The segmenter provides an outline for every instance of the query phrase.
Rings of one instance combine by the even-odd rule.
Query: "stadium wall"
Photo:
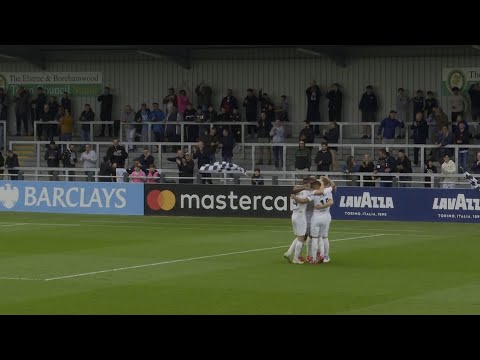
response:
[[[331,209],[332,218],[339,220],[370,220],[403,221],[460,222],[480,223],[480,197],[478,191],[469,189],[463,190],[399,188],[368,188],[340,187],[334,195],[335,203]],[[289,197],[291,187],[267,186],[242,186],[226,185],[222,186],[190,185],[162,185],[145,185],[145,215],[168,216],[206,216],[225,217],[290,218],[293,204]]]
[[[177,87],[184,81],[193,92],[198,83],[205,79],[214,89],[214,106],[218,110],[221,98],[225,96],[227,88],[232,88],[235,96],[241,100],[245,96],[247,88],[262,89],[266,92],[278,103],[282,94],[288,95],[291,121],[298,122],[297,131],[306,114],[306,101],[305,90],[310,80],[316,79],[322,90],[321,107],[321,120],[328,120],[327,100],[324,95],[330,84],[336,82],[341,83],[344,96],[343,121],[355,121],[359,120],[358,102],[367,84],[373,85],[380,101],[380,113],[377,120],[381,119],[391,108],[395,108],[396,89],[403,86],[412,97],[417,89],[431,90],[436,93],[442,105],[447,109],[447,99],[440,96],[442,67],[480,67],[480,57],[471,55],[455,49],[447,50],[446,56],[398,57],[377,57],[347,58],[347,68],[340,67],[326,57],[295,57],[292,51],[282,51],[267,58],[259,49],[251,49],[250,61],[239,58],[216,60],[203,59],[194,61],[191,70],[186,70],[174,63],[145,56],[83,56],[80,61],[71,56],[61,61],[49,62],[46,71],[91,72],[102,72],[105,85],[111,86],[114,97],[114,118],[119,118],[123,105],[130,104],[137,111],[143,101],[150,105],[155,101],[161,102],[169,87]],[[95,97],[80,97],[72,99],[75,120],[86,102],[91,104],[98,120],[100,113],[100,106]],[[38,68],[25,63],[13,62],[2,62],[0,66],[1,72],[38,72]],[[13,104],[9,116],[11,134],[15,130]]]

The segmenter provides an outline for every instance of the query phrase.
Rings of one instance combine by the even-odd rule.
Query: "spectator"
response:
[[[397,91],[396,105],[396,109],[397,109],[399,118],[403,120],[408,121],[409,115],[409,104],[410,100],[408,96],[406,95],[404,89],[400,87]],[[404,138],[404,133],[402,128],[398,127],[397,130],[398,135],[397,138]]]
[[[168,110],[166,114],[166,123],[165,134],[168,142],[177,142],[181,140],[181,133],[180,126],[178,125],[181,118],[181,114],[177,112],[177,108],[175,106],[171,107],[167,106]],[[177,146],[172,147],[172,151],[177,151]]]
[[[443,126],[442,131],[437,137],[437,139],[436,143],[438,146],[438,154],[439,158],[438,160],[441,164],[446,154],[447,155],[450,156],[449,157],[453,155],[453,149],[451,148],[444,148],[445,146],[453,144],[453,136],[451,132],[449,131],[447,126]]]
[[[20,167],[18,157],[12,150],[8,150],[7,152],[7,156],[5,161],[4,168],[7,169],[8,173],[10,176],[10,180],[18,180],[18,174],[19,172],[18,167]]]
[[[214,109],[212,104],[209,104],[208,107],[206,115],[206,122],[211,123],[215,123],[217,120],[217,113]]]
[[[112,169],[112,173],[115,177],[115,182],[123,182],[123,175],[125,172],[125,164],[127,157],[128,159],[128,154],[123,146],[119,145],[118,139],[113,139],[113,145],[107,149],[107,153],[106,155],[109,159],[111,163]]]
[[[305,120],[307,121],[304,121],[304,127],[300,132],[299,137],[299,141],[304,141],[306,145],[307,144],[311,144],[314,142],[315,136],[314,132],[310,125],[310,121],[309,120]]]
[[[258,134],[257,142],[260,146],[257,146],[257,152],[256,157],[257,161],[256,165],[266,164],[271,165],[271,151],[268,145],[270,141],[269,135],[271,128],[271,123],[267,120],[265,112],[262,112],[260,119],[257,126],[257,136]]]
[[[260,108],[261,112],[267,112],[270,106],[274,107],[274,104],[272,100],[268,95],[268,94],[263,92],[263,88],[259,90],[259,94]]]
[[[191,92],[186,85],[185,81],[181,84],[180,88],[182,88],[184,84],[186,86],[184,87],[188,90],[188,94],[185,89],[181,89],[179,93],[179,95],[177,99],[178,101],[178,111],[183,114],[185,111],[187,107],[187,105],[192,103],[190,100],[190,94]]]
[[[227,125],[223,123],[230,122],[230,117],[227,113],[224,107],[221,107],[219,112],[216,117],[216,121],[220,123],[219,126],[220,129],[227,126]]]
[[[432,159],[428,159],[427,163],[425,166],[424,173],[429,174],[433,173],[437,173],[437,169],[433,163],[433,161]],[[424,179],[425,183],[425,188],[431,188],[433,183],[433,178],[431,177],[426,176]]]
[[[56,146],[54,141],[53,140],[50,142],[50,146],[47,150],[44,156],[44,158],[47,162],[47,166],[50,168],[59,168],[60,161],[62,157],[62,156],[59,150]],[[56,178],[54,176],[58,175],[58,171],[50,170],[49,169],[48,173],[51,177],[51,180],[54,180]]]
[[[349,186],[356,186],[357,184],[358,176],[352,175],[352,173],[354,173],[359,172],[360,168],[359,165],[357,165],[355,160],[353,156],[348,156],[346,162],[342,167],[342,172],[346,173],[345,179],[347,180],[346,185]]]
[[[103,161],[100,165],[99,177],[98,181],[101,182],[112,182],[112,177],[113,169],[112,167],[108,156],[103,156]]]
[[[278,119],[282,122],[289,122],[288,111],[289,106],[288,102],[286,98],[286,95],[282,95],[281,97],[281,101],[280,106],[275,109],[275,112],[278,113]]]
[[[439,104],[437,100],[433,97],[434,95],[432,91],[428,91],[427,93],[427,97],[425,100],[425,107],[427,114],[427,118],[431,115],[433,114],[434,108],[438,108]]]
[[[146,174],[148,170],[150,166],[150,165],[154,163],[154,158],[150,153],[150,151],[146,146],[143,151],[143,153],[138,159],[140,163],[142,169]]]
[[[135,170],[137,166],[138,167],[141,168],[140,161],[137,159],[135,159],[133,165],[130,167],[132,168],[126,169],[126,171],[128,174],[132,174]]]
[[[223,130],[223,135],[220,139],[220,146],[222,150],[222,161],[229,163],[233,162],[232,161],[233,155],[233,149],[235,145],[235,140],[233,136],[228,130],[229,129],[225,128]]]
[[[60,121],[60,120],[65,114],[65,110],[63,106],[59,106],[58,108],[58,112],[55,114],[54,115],[54,120],[56,121]]]
[[[395,110],[391,110],[387,118],[383,119],[378,130],[378,135],[380,139],[383,139],[382,144],[393,144],[395,140],[395,129],[398,127],[404,128],[404,124],[402,119],[398,120],[397,121],[396,116],[397,112]]]
[[[451,160],[448,154],[445,154],[443,160],[444,160],[441,167],[441,173],[446,175],[450,175],[455,174],[457,173],[455,161]],[[451,189],[455,188],[455,178],[449,177],[444,177],[442,187],[445,188]]]
[[[145,183],[146,179],[146,175],[144,171],[142,170],[140,166],[136,166],[134,169],[134,170],[129,176],[131,182],[134,183]]]
[[[244,100],[243,105],[245,107],[246,121],[253,123],[257,121],[258,98],[254,94],[253,89],[248,88],[247,91],[247,95]],[[256,125],[248,125],[248,132],[249,136],[253,137],[256,133]]]
[[[413,103],[413,118],[415,119],[416,114],[419,112],[425,113],[425,99],[424,94],[422,90],[417,90],[416,92],[416,96],[414,97],[412,101]]]
[[[201,139],[204,143],[205,147],[210,154],[210,163],[214,163],[216,160],[215,154],[220,143],[220,139],[218,135],[217,134],[217,128],[213,126],[210,130],[210,134],[206,135]]]
[[[375,170],[375,166],[371,160],[370,162],[369,154],[364,154],[363,160],[361,163],[359,168],[359,172],[366,173],[373,173]],[[375,182],[373,181],[366,181],[369,180],[375,180],[375,177],[370,175],[365,175],[363,178],[364,181],[363,186],[370,187],[375,187]]]
[[[127,142],[129,143],[128,145],[128,149],[130,152],[133,148],[132,144],[135,140],[136,132],[136,124],[135,120],[136,116],[135,112],[132,109],[130,105],[126,105],[124,110],[121,115],[120,119],[121,123],[126,125],[125,129]]]
[[[21,135],[21,126],[23,123],[24,131],[24,136],[28,136],[28,104],[29,94],[27,90],[22,86],[17,89],[15,99],[16,129],[17,130],[16,135],[19,136]],[[38,111],[40,112],[43,108],[43,105]],[[32,129],[33,132],[33,126]]]
[[[476,174],[480,174],[480,151],[476,153],[476,158],[473,163],[471,167],[471,169],[472,173]],[[465,168],[464,170],[466,170]]]
[[[209,106],[211,105],[212,89],[210,86],[206,85],[205,81],[203,79],[202,82],[195,88],[195,92],[197,96],[197,105],[202,107],[202,111],[206,111]]]
[[[182,149],[178,149],[180,150],[177,150],[177,156],[175,157],[171,157],[167,158],[167,161],[174,162],[178,163],[177,164],[177,167],[179,171],[179,177],[183,176],[182,175],[181,167],[180,166],[182,162],[182,159],[184,159],[184,154]],[[179,183],[181,183],[180,180]]]
[[[436,144],[437,138],[442,131],[443,126],[449,126],[448,120],[448,116],[444,113],[441,107],[433,108],[433,114],[427,120],[427,124],[428,122],[430,128],[429,131],[431,134],[431,138],[432,144]],[[437,150],[432,148],[431,154],[432,158],[437,158]]]
[[[150,183],[148,184],[155,183],[159,183],[160,181],[160,177],[159,172],[156,168],[156,165],[152,163],[149,166],[148,172],[146,176],[147,176],[146,183]]]
[[[308,150],[305,146],[305,142],[301,140],[299,142],[299,146],[295,153],[295,169],[299,171],[310,171],[311,161],[311,151]]]
[[[110,87],[106,86],[102,95],[98,96],[97,101],[101,102],[101,106],[100,121],[112,121],[112,117],[113,97],[110,93]],[[105,137],[105,124],[101,124],[101,132],[98,137]],[[108,124],[108,129],[110,136],[115,137],[119,134],[115,135],[112,131],[112,124]]]
[[[385,149],[379,149],[379,159],[376,166],[375,173],[383,174],[394,173],[396,172],[396,162],[395,158],[388,153]],[[380,187],[392,187],[392,176],[380,176]]]
[[[471,111],[472,119],[473,121],[477,121],[480,117],[480,88],[479,83],[475,83],[470,86],[470,88],[468,91],[470,97],[471,107]]]
[[[61,105],[64,109],[68,109],[71,114],[72,112],[72,105],[71,100],[69,97],[68,92],[64,92],[61,101]]]
[[[180,177],[184,177],[186,179],[180,179],[179,183],[193,183],[194,171],[194,161],[193,161],[190,153],[186,153],[184,158],[181,159],[181,163],[178,166],[181,174]]]
[[[72,141],[73,135],[73,133],[74,121],[69,109],[65,107],[65,112],[63,116],[61,117],[59,121],[60,135],[60,141]]]
[[[333,122],[330,122],[328,130],[324,130],[324,134],[323,138],[328,144],[335,143],[333,144],[338,143],[339,139],[339,129],[337,124],[335,121],[331,121]],[[332,156],[332,169],[333,171],[337,171],[337,164],[336,159],[337,147],[329,147],[330,152]]]
[[[42,121],[40,122],[42,123],[37,125],[37,131],[38,139],[40,140],[42,139],[43,131],[46,131],[47,136],[47,140],[52,141],[54,136],[53,127],[54,129],[57,125],[50,124],[48,123],[54,121],[54,117],[50,109],[48,104],[45,104],[43,110],[39,115],[38,121]]]
[[[404,151],[403,149],[398,151],[398,156],[396,162],[396,171],[399,173],[412,173],[411,161],[410,160],[406,155],[405,157],[405,149]],[[410,181],[413,179],[409,176],[400,176],[399,179],[400,181],[399,186],[402,187],[409,187],[409,183],[403,183],[403,181]]]
[[[264,181],[263,178],[260,173],[260,169],[255,167],[254,174],[251,179],[251,184],[254,185],[264,185]]]
[[[362,122],[376,122],[376,114],[379,108],[379,103],[377,97],[373,91],[373,87],[369,84],[366,88],[366,92],[363,94],[359,104],[359,108],[362,114]],[[369,125],[364,125],[364,135],[361,137],[365,139],[370,138],[370,129],[371,129]]]
[[[458,115],[457,117],[457,121],[455,125],[453,124],[452,123],[452,127],[454,126],[455,127],[455,131],[452,131],[453,134],[455,134],[458,129],[458,126],[460,122],[463,122],[464,124],[465,130],[466,130],[470,133],[469,129],[469,125],[467,121],[466,121],[462,115]]]
[[[315,80],[312,80],[309,85],[310,86],[306,89],[307,103],[307,119],[311,122],[320,122],[320,112],[319,107],[321,94],[320,89]],[[315,125],[315,135],[319,136],[320,132],[319,129],[319,125]]]
[[[205,111],[203,111],[201,106],[198,106],[194,121],[200,124],[204,124],[206,121],[207,116]],[[206,135],[208,135],[209,131],[209,126],[207,125],[199,125],[199,136],[200,138]]]
[[[424,117],[423,112],[418,112],[415,117],[414,123],[410,127],[412,131],[412,137],[414,141],[414,144],[426,144],[428,136],[428,131],[429,131],[427,122],[422,118]],[[417,166],[418,164],[419,152],[420,148],[416,147],[414,150],[414,165]],[[424,150],[424,159],[426,153]]]
[[[271,129],[269,134],[272,138],[272,144],[281,144],[285,142],[285,138],[286,132],[279,119],[275,120],[275,126]],[[273,151],[275,170],[280,170],[283,166],[283,146],[273,146]]]
[[[448,127],[448,116],[444,113],[442,108],[440,107],[436,107],[438,108],[434,108],[431,122],[433,122],[436,126],[436,132],[441,132],[443,127],[446,126]]]
[[[331,84],[331,86],[326,96],[329,101],[328,105],[329,115],[329,121],[334,122],[341,122],[342,98],[342,93],[339,89],[340,85],[337,83]]]
[[[189,142],[193,142],[198,141],[199,133],[199,129],[198,125],[188,124],[186,127],[187,141]],[[183,116],[185,122],[195,122],[196,116],[196,111],[193,107],[192,104],[188,103],[187,106],[186,110],[184,111]]]
[[[56,118],[58,113],[59,113],[59,105],[55,96],[50,96],[49,99],[48,103],[52,118],[54,119]]]
[[[92,141],[89,122],[93,122],[95,119],[95,115],[91,108],[89,104],[85,104],[84,110],[81,114],[79,120],[82,124],[81,131],[81,137],[82,141]]]
[[[458,114],[463,116],[465,111],[467,107],[467,103],[465,99],[461,93],[460,94],[460,90],[457,86],[452,88],[453,95],[449,97],[449,102],[451,109],[451,119],[452,123],[457,122],[457,118]],[[452,126],[452,131],[455,132],[456,128],[455,130]]]
[[[322,172],[328,172],[330,171],[330,167],[332,163],[332,156],[328,148],[328,143],[324,142],[322,142],[321,146],[315,157],[314,161],[317,166],[317,171]]]
[[[140,141],[140,137],[141,137],[141,141],[146,142],[148,141],[148,124],[150,117],[151,112],[149,108],[148,109],[146,103],[143,103],[138,111],[135,116],[135,122],[137,123],[136,128],[135,140],[136,140]]]
[[[31,102],[31,106],[32,110],[30,114],[31,114],[31,118],[32,132],[34,128],[34,122],[40,120],[40,116],[42,113],[44,109],[44,105],[48,103],[48,100],[46,95],[42,87],[38,87],[37,92],[35,97]]]
[[[87,181],[95,181],[94,179],[95,171],[90,170],[88,169],[92,169],[96,168],[97,157],[96,152],[92,149],[90,144],[86,144],[85,147],[85,152],[82,153],[80,159],[83,163],[83,167],[86,171],[85,174],[87,177]]]
[[[165,138],[165,128],[163,124],[165,120],[165,113],[160,109],[159,108],[159,104],[155,102],[154,104],[153,102],[153,109],[150,114],[150,122],[153,122],[152,129],[154,136],[154,141],[157,142],[163,142]]]
[[[165,96],[163,100],[163,104],[165,107],[165,113],[169,113],[172,112],[174,106],[177,110],[178,108],[178,99],[176,94],[174,88],[170,88],[169,87],[167,96]]]
[[[455,140],[454,140],[456,145],[468,145],[470,140],[470,135],[468,131],[465,127],[465,123],[463,121],[458,124],[458,126],[455,135]],[[467,168],[468,148],[459,148],[458,153],[458,160],[459,166],[461,166],[465,171]]]
[[[232,125],[231,130],[232,135],[233,135],[235,140],[238,144],[242,142],[241,137],[242,126],[240,125]],[[230,121],[234,123],[242,122],[241,121],[241,115],[238,109],[234,108],[232,113],[230,116]],[[235,148],[239,149],[239,145]]]
[[[207,149],[206,150],[204,144],[202,141],[198,141],[198,146],[193,148],[194,149],[193,160],[198,159],[197,162],[198,169],[200,169],[202,166],[210,164],[210,158],[211,158],[210,154]],[[210,179],[204,179],[207,178],[211,178],[211,173],[201,173],[202,178],[202,184],[205,184],[207,182],[212,185],[212,180]]]
[[[227,92],[227,96],[226,96],[222,99],[220,107],[226,108],[225,109],[226,113],[230,114],[232,113],[234,108],[238,109],[238,105],[237,100],[233,95],[232,89],[228,89]]]
[[[74,144],[70,144],[68,148],[62,153],[62,158],[61,160],[64,168],[74,168],[76,167],[77,159],[77,155],[75,150],[75,146]],[[75,181],[77,177],[72,177],[71,178],[72,172],[74,176],[77,173],[68,171],[66,172],[67,178],[66,176],[66,181]]]

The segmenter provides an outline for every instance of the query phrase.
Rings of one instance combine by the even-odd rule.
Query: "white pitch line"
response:
[[[20,226],[27,225],[27,223],[6,223],[4,224],[0,224],[0,227],[9,227]]]
[[[279,246],[266,248],[255,249],[242,251],[227,253],[211,255],[189,258],[166,261],[154,263],[139,265],[125,267],[105,270],[91,272],[85,273],[75,274],[45,279],[43,280],[48,281],[63,279],[93,275],[103,273],[120,271],[139,268],[156,266],[175,263],[211,258],[233,255],[264,251],[288,247],[288,245]],[[356,237],[332,240],[330,242],[344,241],[358,239],[375,237],[384,236],[384,234],[374,234],[376,235],[371,235]]]
[[[13,277],[0,277],[0,280],[14,280],[31,281],[43,281],[46,279],[37,279],[29,278]]]

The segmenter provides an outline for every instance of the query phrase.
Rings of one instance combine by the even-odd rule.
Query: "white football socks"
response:
[[[326,238],[323,238],[323,240],[325,248],[325,256],[329,257],[329,242],[328,237],[324,237]]]
[[[303,242],[302,242],[298,240],[296,241],[294,257],[293,259],[298,261],[300,259],[298,259],[301,253],[303,246]]]
[[[313,261],[316,261],[316,259],[318,248],[318,238],[313,238],[312,245],[312,255]]]
[[[286,251],[287,256],[291,256],[295,248],[296,242],[297,242],[297,238],[295,238],[289,248],[287,252]]]
[[[325,255],[325,250],[324,241],[323,237],[322,237],[318,239],[320,252],[320,254],[323,258]]]
[[[310,256],[312,256],[312,239],[310,238],[306,241],[307,251],[307,257]]]

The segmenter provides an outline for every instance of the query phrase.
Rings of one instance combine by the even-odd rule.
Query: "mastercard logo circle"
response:
[[[147,199],[147,203],[150,209],[155,210],[163,210],[168,211],[174,208],[176,201],[175,195],[171,191],[167,190],[160,191],[158,190],[153,190],[148,194]]]

